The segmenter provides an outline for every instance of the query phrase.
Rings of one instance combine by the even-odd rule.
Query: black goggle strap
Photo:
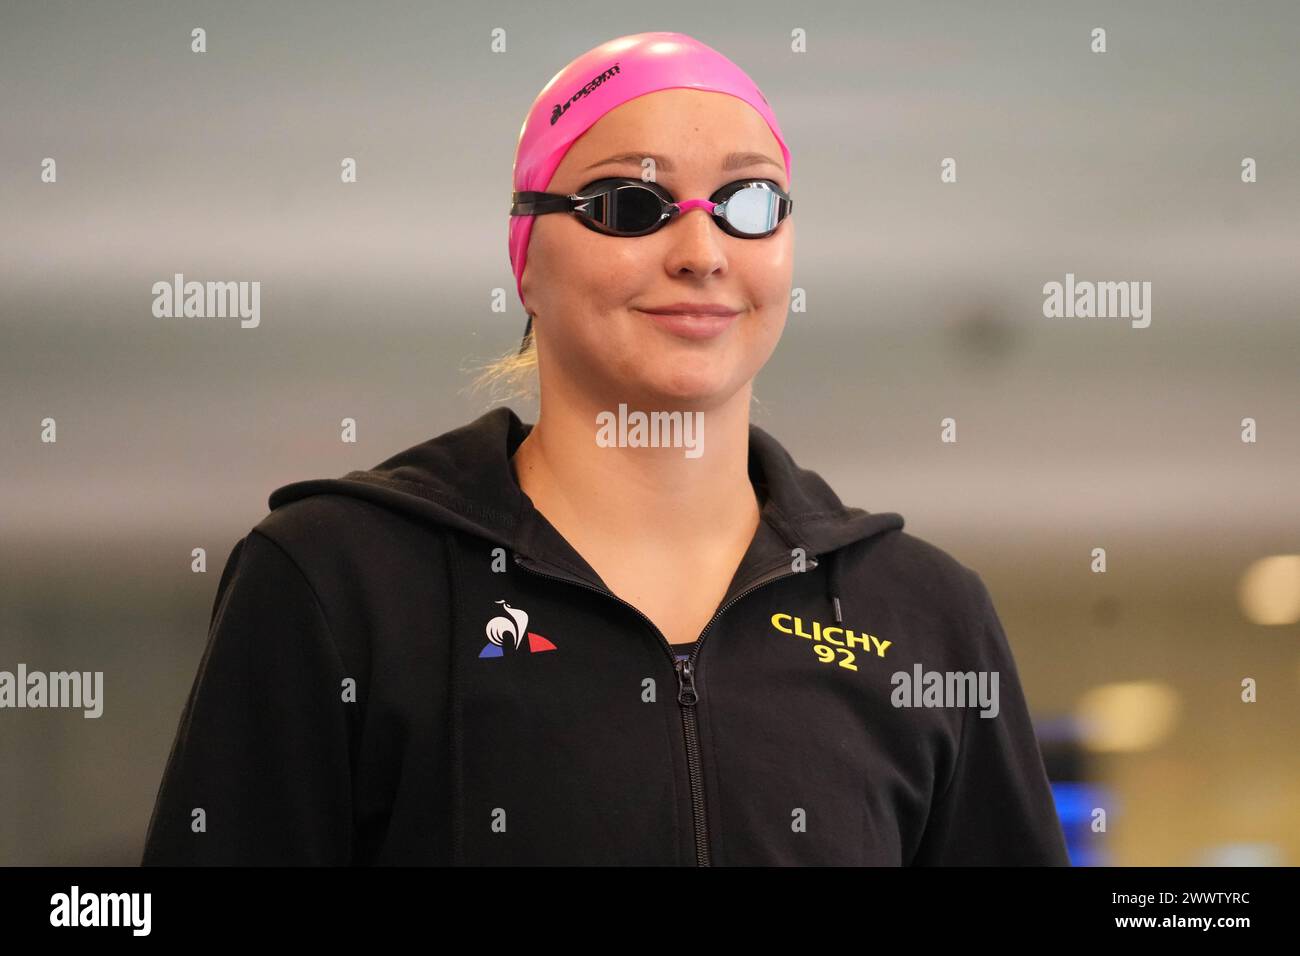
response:
[[[532,315],[529,313],[526,326],[521,342],[521,345],[518,354],[523,354],[527,348],[529,335],[532,327]]]
[[[535,215],[556,212],[564,212],[572,210],[575,204],[574,197],[561,194],[552,194],[534,191],[520,191],[513,193],[510,215]]]
[[[597,183],[577,194],[555,194],[537,191],[517,191],[512,194],[512,207],[509,215],[536,215],[557,212],[577,211],[583,206],[597,200],[605,200],[619,189],[631,186],[644,188],[658,197],[661,203],[668,204],[669,200],[642,181],[627,179],[609,179]]]

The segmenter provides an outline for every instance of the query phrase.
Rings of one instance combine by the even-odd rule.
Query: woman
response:
[[[504,372],[537,363],[541,407],[535,425],[500,407],[362,472],[286,485],[271,495],[271,513],[234,548],[221,579],[207,649],[178,732],[148,834],[145,863],[510,864],[1065,864],[1064,842],[1007,641],[981,578],[941,550],[903,532],[901,516],[846,507],[816,473],[798,467],[773,436],[748,422],[753,380],[782,335],[792,277],[791,158],[767,101],[738,66],[688,36],[660,32],[619,38],[585,53],[553,78],[531,108],[517,149],[510,249],[519,293],[530,317],[523,352]],[[970,679],[971,700],[945,698],[953,673]]]

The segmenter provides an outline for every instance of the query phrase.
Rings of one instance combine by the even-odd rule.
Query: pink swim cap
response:
[[[670,32],[648,32],[611,39],[576,58],[554,76],[538,94],[522,126],[513,167],[514,191],[547,191],[553,174],[572,144],[607,112],[635,97],[670,88],[687,88],[731,94],[750,104],[766,121],[781,148],[788,178],[791,170],[791,157],[772,109],[761,91],[743,70],[716,50],[687,35]],[[509,252],[521,303],[523,299],[521,283],[534,215],[511,216],[509,232]]]

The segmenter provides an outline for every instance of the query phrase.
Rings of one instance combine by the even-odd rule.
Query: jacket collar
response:
[[[509,459],[534,426],[521,421],[512,408],[496,407],[470,422],[401,452],[370,469],[352,471],[340,478],[309,479],[284,485],[270,494],[269,507],[273,510],[295,500],[317,494],[343,494],[368,500],[390,509],[469,533],[510,550],[531,568],[609,592],[598,575],[533,505],[518,483]],[[895,512],[872,513],[845,505],[817,473],[799,467],[773,436],[750,423],[749,470],[761,503],[760,525],[728,589],[723,603],[791,563],[793,548],[802,548],[814,568],[818,558],[846,545],[903,526],[903,518]]]

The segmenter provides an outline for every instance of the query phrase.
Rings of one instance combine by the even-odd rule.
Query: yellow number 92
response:
[[[813,646],[814,652],[822,663],[831,663],[835,661],[835,651],[839,650],[842,656],[838,663],[842,667],[855,671],[859,669],[854,662],[855,658],[853,651],[847,648],[835,648],[819,643]]]

